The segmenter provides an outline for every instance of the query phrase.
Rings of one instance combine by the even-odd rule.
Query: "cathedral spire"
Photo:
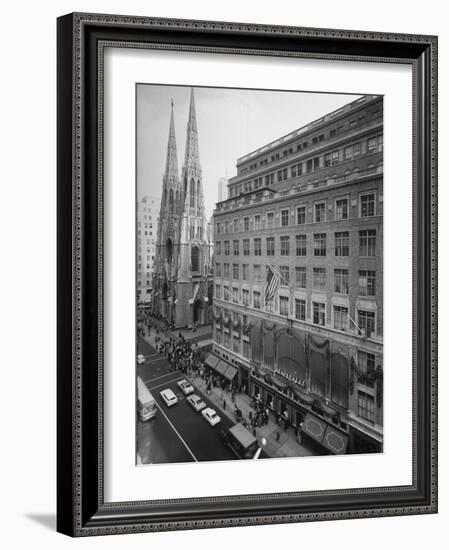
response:
[[[190,102],[189,115],[187,129],[187,134],[185,154],[185,166],[192,165],[199,169],[199,159],[198,136],[195,103],[194,89],[191,88],[190,95]]]
[[[166,164],[165,175],[165,179],[166,185],[169,185],[171,187],[176,187],[178,180],[178,175],[177,152],[174,119],[173,104],[173,100],[171,100],[171,111],[170,120],[169,137],[168,142]]]

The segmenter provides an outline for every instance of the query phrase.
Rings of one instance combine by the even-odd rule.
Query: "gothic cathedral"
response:
[[[212,243],[205,214],[202,181],[202,172],[199,157],[198,134],[193,87],[190,93],[190,103],[184,163],[182,169],[181,177],[179,179],[173,107],[172,100],[168,145],[158,228],[155,261],[154,259],[153,304],[154,310],[176,327],[189,327],[210,324],[212,312],[212,292],[213,278],[211,270],[211,249]]]

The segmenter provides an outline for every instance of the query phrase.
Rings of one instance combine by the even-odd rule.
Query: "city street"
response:
[[[157,403],[158,411],[154,418],[145,422],[137,421],[137,451],[143,464],[222,460],[231,460],[237,457],[225,446],[220,437],[220,429],[234,425],[227,417],[217,412],[221,417],[221,422],[214,427],[210,426],[203,417],[188,404],[185,396],[175,383],[185,377],[180,372],[174,371],[165,356],[160,356],[148,342],[139,336],[138,347],[138,352],[146,357],[146,363],[137,367],[139,375],[153,395]],[[178,403],[170,407],[166,406],[160,395],[160,391],[169,388],[178,396]],[[214,407],[208,398],[195,387],[195,394],[199,395],[206,402],[207,406]]]

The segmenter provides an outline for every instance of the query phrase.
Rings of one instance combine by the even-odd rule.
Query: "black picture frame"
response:
[[[285,27],[249,24],[76,13],[58,18],[57,94],[58,264],[58,352],[57,531],[73,536],[79,536],[276,523],[428,513],[437,511],[437,37],[340,30]],[[225,49],[227,53],[250,53],[254,55],[292,55],[315,58],[404,63],[411,64],[413,71],[413,310],[413,484],[408,486],[248,496],[214,497],[160,501],[105,503],[103,497],[102,462],[102,368],[102,280],[102,150],[101,146],[102,48],[106,42],[127,47],[133,45],[164,44],[166,48],[213,50]]]

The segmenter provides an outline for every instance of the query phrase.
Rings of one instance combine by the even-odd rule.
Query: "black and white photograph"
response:
[[[383,452],[383,96],[156,85],[136,84],[136,329],[136,461],[137,465],[373,453]]]

